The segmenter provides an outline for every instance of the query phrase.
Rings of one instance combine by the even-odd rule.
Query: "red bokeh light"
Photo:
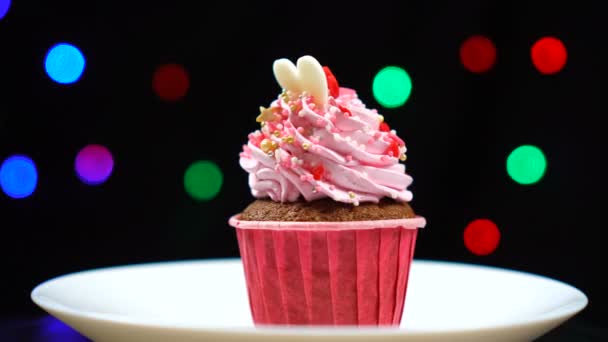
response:
[[[486,219],[476,219],[468,224],[464,231],[464,242],[467,249],[474,254],[482,256],[484,255],[488,255],[494,252],[498,246],[500,239],[500,232],[497,226],[493,221]]]
[[[154,73],[153,80],[153,87],[154,91],[162,100],[169,101],[177,101],[183,98],[186,94],[189,88],[189,77],[187,72],[182,65],[176,64],[166,64],[158,67]]]
[[[540,73],[545,74],[555,74],[563,69],[567,60],[567,50],[563,43],[558,39],[554,37],[543,37],[534,43],[531,49],[531,56],[533,64]]]
[[[460,56],[461,62],[466,69],[474,73],[482,73],[491,69],[494,65],[496,61],[496,48],[493,42],[489,38],[479,35],[473,35],[466,39],[462,44],[460,48]]]

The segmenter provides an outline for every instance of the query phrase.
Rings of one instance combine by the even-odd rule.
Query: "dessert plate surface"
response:
[[[250,315],[244,277],[240,259],[217,259],[211,260],[144,264],[100,269],[65,275],[42,283],[33,290],[31,296],[36,304],[94,341],[148,341],[229,341],[233,342],[274,341],[401,341],[530,341],[556,327],[583,309],[587,304],[587,298],[581,291],[567,284],[538,275],[503,269],[460,263],[414,260],[411,271],[403,321],[400,327],[361,328],[353,327],[292,327],[284,326],[254,327]]]

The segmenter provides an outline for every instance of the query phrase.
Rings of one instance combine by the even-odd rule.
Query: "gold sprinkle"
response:
[[[400,158],[398,158],[402,161],[406,161],[407,159],[407,155],[405,154],[401,154]]]
[[[302,142],[302,147],[304,150],[308,150],[310,148],[310,144],[306,142],[304,142],[303,144]]]
[[[274,136],[276,137],[280,137],[281,132],[279,130],[275,130],[273,133]]]
[[[291,111],[294,112],[296,111],[297,107],[296,105],[291,105],[290,108]]]
[[[351,191],[349,191],[348,194],[351,199],[356,197],[355,193]]]
[[[286,90],[283,90],[280,96],[283,100],[284,102],[288,102],[289,100],[289,96]]]
[[[292,136],[287,136],[282,138],[282,141],[287,143],[289,144],[293,144],[294,142],[294,137]]]
[[[269,139],[263,139],[260,144],[260,146],[261,150],[265,153],[270,154],[275,150],[278,148],[278,144],[275,142]]]
[[[264,127],[266,124],[267,123],[263,121],[260,123],[261,127]]]
[[[379,114],[378,117],[379,117],[379,121],[382,122],[384,121],[384,116]]]
[[[260,122],[277,121],[278,117],[273,113],[272,109],[263,107],[264,106],[259,106],[260,113],[256,119],[256,122]]]

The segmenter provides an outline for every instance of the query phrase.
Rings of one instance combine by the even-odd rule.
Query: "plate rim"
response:
[[[162,266],[167,267],[180,265],[215,264],[229,263],[240,264],[242,258],[234,257],[195,259],[167,261],[145,262],[101,267],[73,272],[57,276],[44,281],[35,286],[30,294],[31,300],[38,306],[52,315],[59,314],[95,321],[130,326],[161,329],[175,329],[199,332],[235,334],[256,334],[260,336],[300,336],[304,333],[308,336],[346,336],[355,331],[358,335],[367,336],[381,335],[386,336],[423,336],[447,334],[456,334],[476,332],[487,332],[526,327],[538,325],[558,320],[567,320],[587,307],[589,300],[586,294],[576,287],[563,281],[546,276],[525,271],[488,265],[456,261],[429,259],[413,259],[414,264],[421,264],[471,268],[510,273],[535,278],[568,288],[577,297],[573,300],[546,313],[537,316],[533,319],[520,319],[508,322],[479,327],[432,329],[412,329],[400,327],[316,326],[288,326],[280,325],[219,327],[215,326],[199,326],[188,323],[171,322],[163,319],[139,318],[90,311],[78,310],[65,306],[40,294],[44,288],[56,282],[72,277],[101,272],[106,272]]]

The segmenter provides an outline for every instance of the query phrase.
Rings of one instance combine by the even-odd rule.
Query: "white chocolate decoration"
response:
[[[328,86],[326,76],[322,67],[318,61],[313,56],[302,56],[297,61],[297,67],[289,60],[284,58],[276,60],[273,65],[273,69],[276,80],[282,88],[297,94],[304,92],[313,96],[314,102],[317,106],[324,107],[327,102],[328,94]]]

